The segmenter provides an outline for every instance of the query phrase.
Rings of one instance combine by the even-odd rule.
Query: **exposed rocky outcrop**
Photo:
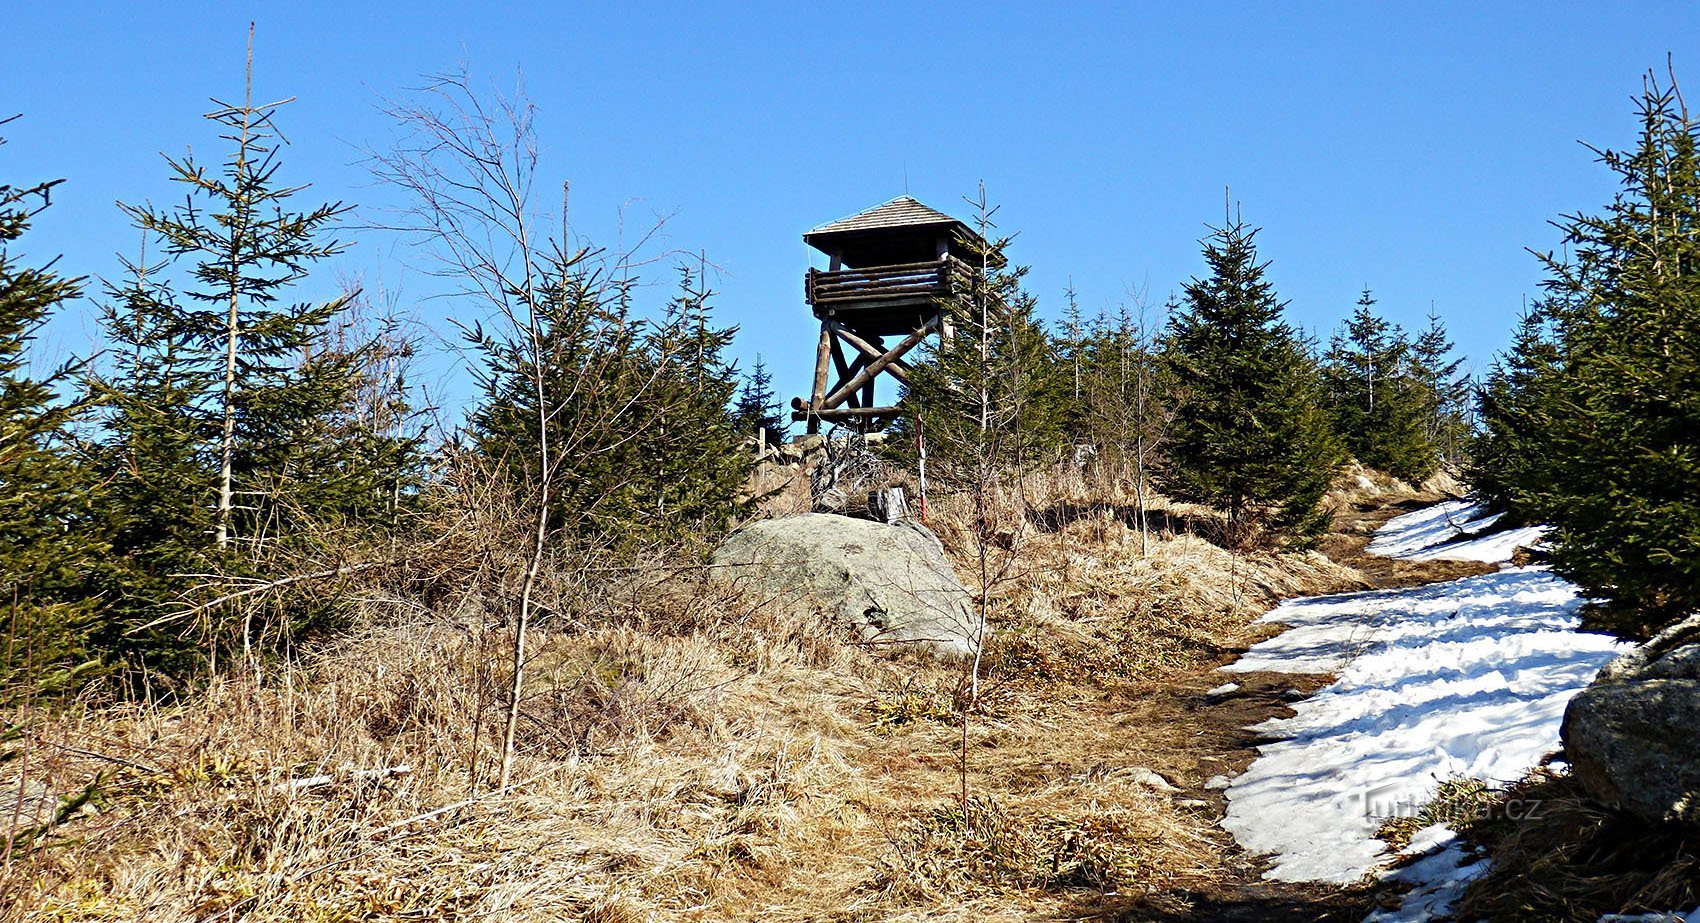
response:
[[[1562,729],[1566,753],[1578,782],[1595,799],[1651,822],[1672,821],[1700,825],[1700,760],[1696,756],[1696,729],[1700,727],[1700,615],[1671,627],[1644,645],[1612,662],[1568,706]]]
[[[835,619],[866,644],[920,647],[946,657],[971,657],[985,632],[971,604],[970,595],[954,573],[938,538],[923,526],[907,521],[891,525],[827,514],[806,514],[752,523],[735,532],[712,556],[717,579],[732,581],[751,592],[774,601]]]

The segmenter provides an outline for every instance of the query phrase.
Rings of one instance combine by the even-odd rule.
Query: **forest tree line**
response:
[[[182,206],[124,205],[139,245],[118,278],[98,284],[21,250],[31,223],[50,202],[56,182],[0,187],[0,587],[8,606],[0,681],[6,701],[80,691],[99,678],[116,694],[186,689],[227,662],[255,666],[346,625],[350,609],[338,595],[294,592],[368,568],[397,568],[417,584],[475,573],[500,588],[498,620],[526,625],[550,568],[628,563],[660,549],[695,555],[751,511],[749,435],[786,432],[766,369],[741,370],[728,354],[736,328],[718,321],[705,260],[674,260],[674,294],[659,311],[641,311],[634,294],[649,268],[621,254],[572,245],[563,229],[539,227],[532,192],[538,166],[527,104],[484,99],[453,77],[390,109],[403,139],[373,159],[373,171],[415,203],[391,228],[422,245],[456,289],[454,313],[479,389],[462,422],[433,427],[409,375],[417,344],[360,289],[327,284],[319,267],[346,247],[336,235],[351,206],[313,201],[281,163],[276,106],[228,105],[211,115],[229,146],[220,162],[167,159]],[[1058,323],[1044,323],[1022,267],[998,264],[942,305],[958,334],[916,364],[890,446],[906,462],[924,437],[933,484],[958,490],[1060,465],[1079,465],[1142,515],[1151,491],[1220,511],[1218,541],[1243,551],[1304,546],[1328,526],[1320,501],[1349,459],[1417,483],[1446,465],[1465,465],[1482,495],[1522,518],[1555,526],[1553,560],[1562,572],[1651,625],[1692,608],[1700,593],[1697,521],[1695,228],[1700,179],[1692,125],[1673,93],[1649,89],[1636,151],[1601,154],[1625,188],[1602,216],[1568,218],[1569,253],[1547,256],[1549,288],[1481,389],[1466,379],[1439,317],[1409,333],[1380,314],[1368,288],[1324,345],[1289,323],[1252,227],[1232,215],[1201,241],[1205,269],[1158,311],[1139,303],[1085,315],[1070,297]],[[86,296],[101,307],[104,359],[44,371],[30,361],[34,333],[53,313]],[[451,567],[423,568],[421,549],[453,546],[452,531],[497,510],[524,540],[504,562],[468,544]],[[982,195],[976,222],[989,247],[1000,248]]]

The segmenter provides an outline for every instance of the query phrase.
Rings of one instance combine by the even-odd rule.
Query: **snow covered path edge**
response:
[[[1542,526],[1531,526],[1491,531],[1504,514],[1489,513],[1481,503],[1466,498],[1441,502],[1391,519],[1380,528],[1366,549],[1369,553],[1407,560],[1461,560],[1495,563],[1510,561],[1517,548],[1534,545],[1543,539],[1548,529]]]
[[[1496,573],[1417,588],[1292,600],[1263,616],[1292,629],[1254,647],[1227,672],[1335,673],[1337,681],[1294,705],[1295,716],[1264,722],[1255,729],[1275,740],[1259,747],[1260,757],[1228,787],[1225,826],[1247,850],[1276,856],[1269,878],[1353,882],[1389,858],[1374,832],[1386,817],[1414,813],[1447,778],[1463,776],[1507,783],[1523,774],[1559,744],[1558,730],[1565,705],[1621,647],[1607,636],[1575,632],[1580,601],[1573,586],[1542,568],[1509,568]]]
[[[1293,707],[1296,714],[1254,727],[1270,739],[1251,766],[1228,786],[1224,825],[1247,850],[1273,856],[1270,879],[1353,882],[1392,859],[1374,833],[1387,816],[1414,814],[1447,778],[1462,776],[1506,783],[1522,775],[1559,745],[1559,727],[1566,704],[1624,646],[1607,636],[1576,632],[1581,601],[1574,586],[1541,567],[1521,567],[1422,587],[1290,600],[1261,618],[1290,626],[1284,633],[1254,646],[1225,672],[1332,673],[1336,681]],[[1488,532],[1498,518],[1468,500],[1443,502],[1390,520],[1371,541],[1370,552],[1408,559],[1509,560],[1516,548],[1538,541],[1545,530],[1533,528]],[[1480,874],[1453,842],[1434,836],[1435,856],[1394,874],[1405,879],[1426,865],[1455,865],[1455,875]],[[1411,893],[1432,910],[1447,902],[1463,881],[1454,879],[1457,887]],[[1428,911],[1413,905],[1409,919],[1425,919]],[[1399,911],[1374,919],[1406,919]]]

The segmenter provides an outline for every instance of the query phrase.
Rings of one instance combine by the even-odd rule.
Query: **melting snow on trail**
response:
[[[1545,536],[1545,526],[1530,526],[1489,532],[1504,514],[1488,514],[1481,503],[1467,499],[1442,502],[1389,520],[1374,536],[1367,549],[1369,553],[1407,560],[1464,560],[1490,563],[1509,561],[1517,548],[1534,545]]]
[[[1574,631],[1579,600],[1573,586],[1542,568],[1511,568],[1492,574],[1410,589],[1291,600],[1263,617],[1294,628],[1253,648],[1229,672],[1270,671],[1338,674],[1336,682],[1294,706],[1295,716],[1264,722],[1255,729],[1277,740],[1259,747],[1261,757],[1229,787],[1226,826],[1250,851],[1277,854],[1271,878],[1352,882],[1385,859],[1384,844],[1373,836],[1382,819],[1396,813],[1414,813],[1451,776],[1511,782],[1556,748],[1564,706],[1619,649],[1609,637]]]
[[[1386,817],[1414,814],[1446,779],[1459,776],[1505,783],[1518,778],[1559,746],[1559,728],[1565,706],[1623,646],[1608,636],[1577,632],[1577,588],[1542,567],[1509,567],[1490,574],[1421,587],[1290,600],[1261,619],[1291,626],[1287,632],[1253,646],[1228,672],[1332,673],[1336,681],[1293,707],[1295,715],[1255,726],[1268,739],[1255,762],[1228,786],[1225,826],[1246,849],[1274,859],[1268,878],[1351,882],[1393,860],[1374,833]],[[1396,557],[1502,560],[1541,536],[1538,528],[1457,540],[1463,532],[1478,536],[1494,522],[1472,503],[1452,502],[1395,518],[1377,536],[1370,549]],[[1410,854],[1424,857],[1387,877],[1414,885],[1400,909],[1372,914],[1372,921],[1421,921],[1446,911],[1468,882],[1487,868],[1437,824],[1418,837]]]

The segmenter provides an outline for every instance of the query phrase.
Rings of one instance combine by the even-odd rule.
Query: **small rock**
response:
[[[4,836],[15,819],[19,828],[47,822],[53,819],[59,806],[59,799],[49,787],[30,779],[22,787],[22,792],[16,783],[0,786],[0,836]]]
[[[1139,786],[1166,793],[1173,793],[1181,790],[1162,775],[1146,767],[1130,767],[1116,771],[1113,775]]]

